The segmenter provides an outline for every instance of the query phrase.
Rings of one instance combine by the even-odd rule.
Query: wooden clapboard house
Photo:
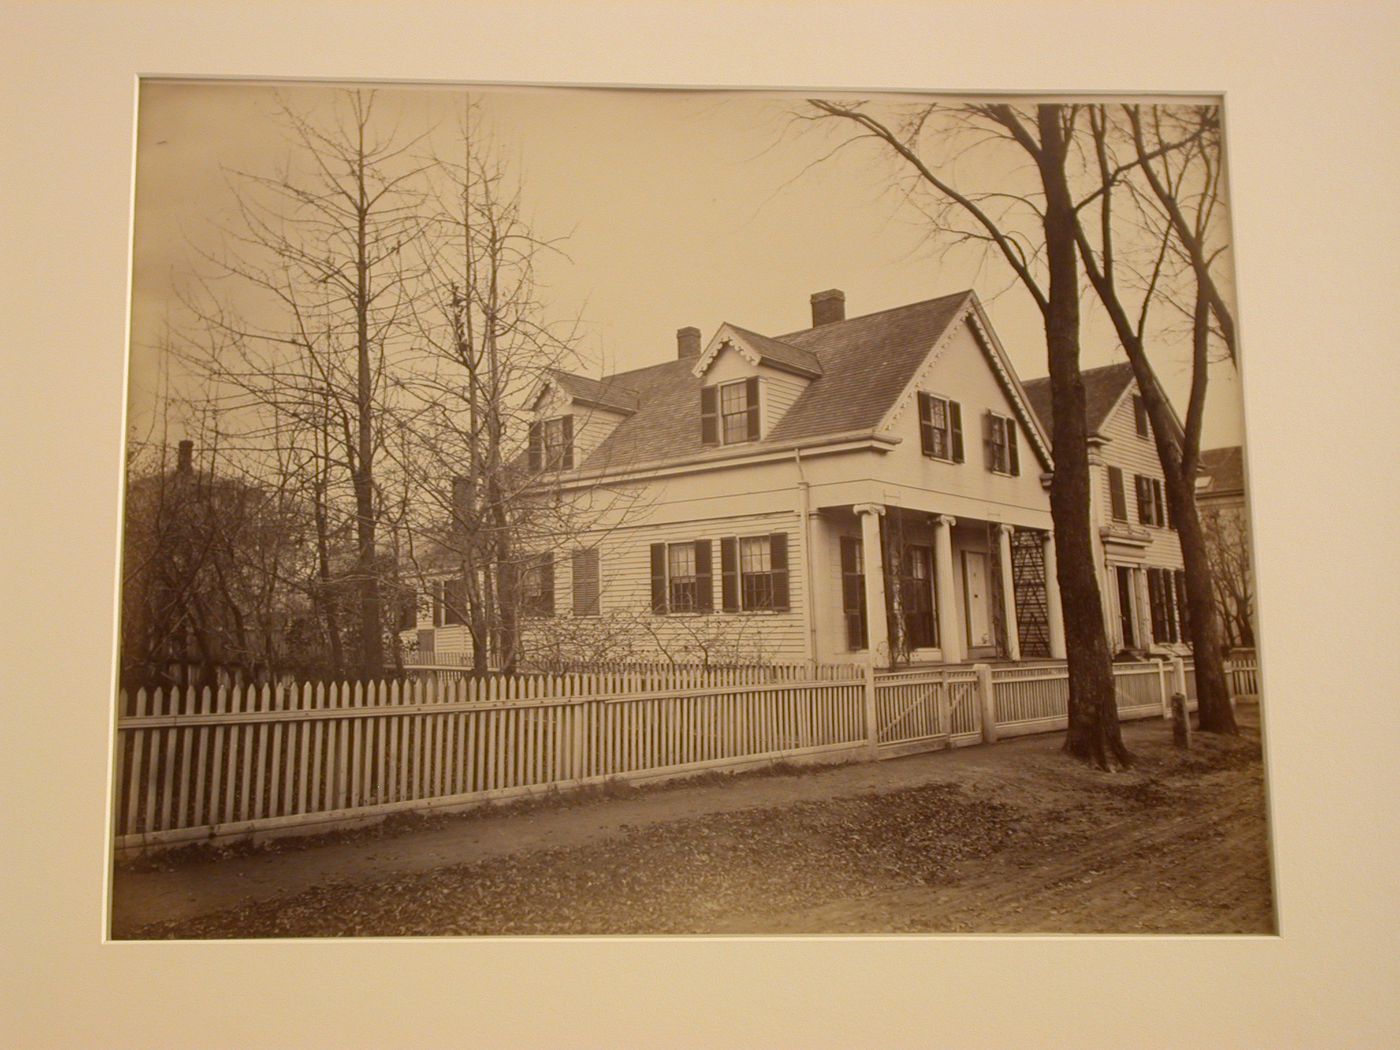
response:
[[[559,636],[574,638],[582,660],[632,631],[630,654],[676,659],[913,663],[1063,657],[1047,486],[1052,463],[1049,440],[976,295],[967,291],[847,319],[841,291],[812,295],[812,326],[773,337],[726,322],[703,344],[697,328],[680,328],[675,354],[663,363],[599,378],[553,371],[534,399],[528,462],[553,499],[589,507],[586,529],[543,538],[526,579],[525,651],[556,651]],[[451,624],[420,623],[423,644],[440,652],[465,645],[464,630]]]

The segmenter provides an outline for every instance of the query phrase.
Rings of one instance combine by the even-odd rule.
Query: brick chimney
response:
[[[811,294],[812,325],[815,327],[845,320],[845,294],[837,288]]]
[[[701,334],[698,328],[689,326],[677,329],[677,342],[678,358],[698,357],[700,353],[700,340]]]
[[[193,440],[186,439],[179,441],[178,446],[177,471],[183,474],[189,474],[192,470],[192,464]]]

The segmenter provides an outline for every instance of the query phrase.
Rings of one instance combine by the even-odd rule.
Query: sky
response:
[[[503,156],[521,183],[527,216],[537,236],[562,239],[563,254],[539,260],[540,297],[553,320],[580,319],[579,352],[591,374],[641,367],[674,357],[676,329],[694,324],[707,342],[723,321],[772,335],[810,326],[810,294],[839,287],[851,317],[973,287],[1023,380],[1047,373],[1040,313],[1000,261],[972,248],[940,253],[927,243],[923,218],[891,188],[891,162],[868,143],[832,151],[836,138],[796,128],[789,117],[802,99],[768,93],[472,88],[472,92]],[[287,152],[272,87],[234,82],[147,82],[142,85],[138,122],[129,421],[132,433],[148,433],[157,416],[162,333],[181,314],[175,288],[196,265],[197,253],[218,245],[218,225],[234,220],[227,170],[269,173]],[[384,103],[406,127],[451,127],[461,89],[380,87]],[[1204,431],[1204,448],[1241,442],[1240,401],[1233,368],[1213,367]],[[1088,292],[1080,363],[1085,368],[1126,360]],[[1190,368],[1183,340],[1159,343],[1154,364],[1170,397],[1183,410]],[[292,84],[276,89],[295,108],[313,113],[328,106],[332,88]],[[959,179],[988,184],[1017,176],[974,158],[961,164]],[[175,419],[168,438],[181,436]]]

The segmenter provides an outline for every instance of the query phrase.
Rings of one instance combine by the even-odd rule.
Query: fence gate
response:
[[[1017,529],[1011,535],[1011,559],[1017,626],[1022,658],[1050,658],[1048,606],[1045,573],[1043,534],[1037,531]]]

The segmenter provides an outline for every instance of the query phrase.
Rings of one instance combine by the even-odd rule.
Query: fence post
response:
[[[876,699],[874,657],[872,653],[870,658],[864,663],[864,703],[869,755],[872,760],[878,758],[879,734]]]
[[[948,679],[948,672],[945,666],[940,673],[940,677],[937,709],[938,727],[941,733],[951,737],[951,700]]]
[[[973,669],[977,676],[977,688],[981,713],[981,722],[982,738],[984,743],[994,743],[998,740],[993,680],[990,665],[983,663],[974,664]]]
[[[1171,691],[1168,687],[1167,680],[1167,665],[1165,659],[1159,657],[1157,661],[1159,693],[1161,700],[1162,713],[1163,719],[1168,721],[1172,720],[1171,697]]]
[[[1172,676],[1173,682],[1173,692],[1178,692],[1183,695],[1187,695],[1186,679],[1185,674],[1185,663],[1181,656],[1177,655],[1172,657],[1172,662],[1173,672]]]

